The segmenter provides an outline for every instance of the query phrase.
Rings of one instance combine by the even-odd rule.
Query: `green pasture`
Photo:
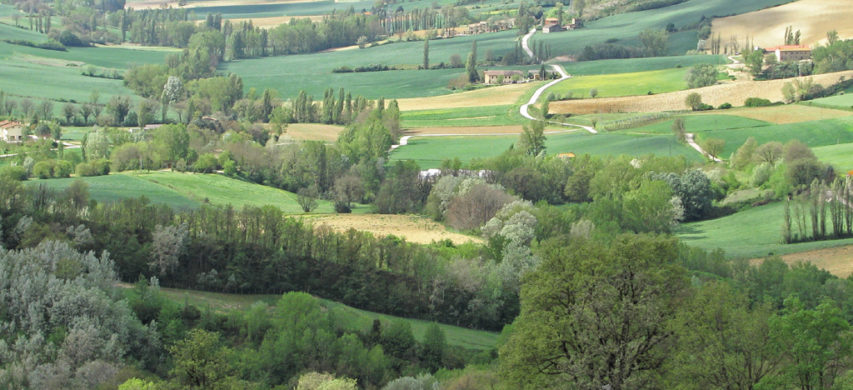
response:
[[[649,10],[615,15],[586,23],[583,29],[542,35],[535,38],[551,46],[554,53],[564,53],[579,54],[585,46],[602,43],[610,39],[616,39],[615,44],[622,44],[630,46],[640,46],[637,35],[645,29],[662,29],[669,23],[673,23],[677,29],[698,22],[703,15],[707,17],[734,15],[774,6],[790,2],[790,0],[754,0],[750,1],[734,0],[691,0],[672,6]],[[696,49],[698,38],[696,30],[690,30],[669,34],[667,54],[681,55],[687,51]]]
[[[824,107],[844,109],[853,109],[853,93],[845,93],[847,94],[838,95],[815,99],[804,103],[805,104],[819,106]]]
[[[570,75],[592,75],[639,72],[675,68],[688,68],[698,64],[710,64],[721,65],[727,62],[725,56],[719,55],[684,55],[680,56],[654,57],[644,58],[622,59],[616,59],[588,61],[559,62]]]
[[[407,111],[401,112],[401,125],[405,128],[436,127],[457,127],[480,126],[495,126],[521,124],[524,120],[519,114],[516,106],[489,106],[465,108],[455,108],[428,110]]]
[[[853,170],[853,143],[845,143],[841,144],[815,147],[812,150],[821,162],[828,163],[835,167],[838,172],[847,172]]]
[[[274,305],[281,296],[277,295],[253,295],[231,294],[168,288],[161,288],[160,291],[168,298],[179,303],[187,302],[203,309],[210,308],[216,311],[225,312],[235,310],[246,310],[256,302],[261,301],[269,305]],[[427,328],[432,323],[428,321],[398,317],[358,309],[326,299],[317,298],[323,307],[332,311],[341,323],[349,324],[349,329],[356,331],[367,331],[371,328],[374,319],[378,319],[387,325],[392,321],[402,320],[410,323],[413,333],[418,340],[423,341]],[[478,350],[487,350],[493,348],[497,342],[498,337],[497,333],[466,328],[443,324],[438,324],[445,334],[448,345]]]
[[[63,190],[70,186],[75,180],[82,180],[88,184],[91,198],[100,202],[112,202],[127,198],[136,198],[143,195],[153,202],[165,204],[175,208],[196,208],[200,203],[190,199],[174,190],[131,175],[119,174],[111,174],[105,176],[59,179],[35,180],[28,181],[27,185],[42,185],[55,190]]]
[[[754,137],[759,144],[774,141],[778,141],[783,143],[796,139],[811,147],[833,145],[853,142],[853,117],[838,118],[787,124],[737,129],[712,129],[695,131],[698,140],[713,138],[722,139],[726,141],[722,156],[728,156],[744,143],[748,137]],[[692,131],[689,127],[687,131]]]
[[[267,17],[324,15],[334,12],[347,11],[350,7],[357,11],[366,10],[371,10],[375,3],[369,0],[353,1],[328,1],[292,2],[269,4],[249,4],[214,6],[204,6],[191,8],[196,19],[204,19],[208,13],[216,14],[220,12],[225,19],[240,18],[256,18]],[[395,11],[398,6],[406,10],[456,4],[456,0],[415,0],[392,4]],[[498,4],[496,0],[491,2]],[[192,4],[191,0],[188,4]]]
[[[605,133],[594,135],[579,131],[570,133],[546,135],[546,153],[553,154],[571,152],[576,154],[609,155],[629,155],[638,157],[652,154],[660,156],[685,156],[688,160],[698,162],[704,160],[697,152],[677,142],[669,135],[636,135],[616,133]],[[440,167],[442,161],[458,157],[463,162],[496,156],[506,150],[517,141],[518,136],[488,136],[414,137],[408,140],[408,144],[395,150],[390,156],[390,160],[414,160],[423,169]]]
[[[134,172],[114,173],[106,176],[86,177],[78,178],[89,184],[89,190],[92,198],[100,202],[109,202],[127,198],[135,198],[143,195],[154,202],[163,203],[176,208],[195,208],[204,203],[220,205],[232,204],[236,209],[247,205],[256,206],[273,205],[290,214],[301,214],[302,211],[296,200],[296,194],[275,188],[231,178],[217,174],[199,174],[159,171],[148,172],[138,171]],[[57,190],[64,190],[77,178],[36,180],[28,182],[32,185],[42,184]],[[318,200],[318,206],[314,213],[333,213],[333,204],[324,200]],[[367,206],[357,206],[355,212],[367,212]]]
[[[337,89],[342,87],[353,94],[375,99],[380,97],[397,98],[432,96],[452,93],[447,87],[450,80],[464,74],[464,69],[410,70],[350,73],[332,73],[333,69],[347,66],[351,68],[373,64],[398,65],[416,65],[421,63],[423,56],[423,42],[399,42],[366,48],[298,55],[292,55],[240,60],[221,64],[221,71],[232,72],[241,76],[247,90],[253,87],[258,89],[271,88],[278,90],[282,97],[296,96],[302,89],[317,99],[322,99],[324,90],[330,87]],[[473,41],[477,41],[478,58],[482,60],[489,49],[499,56],[515,48],[516,31],[501,32],[449,39],[430,40],[430,64],[437,64],[441,62],[449,63],[451,55],[458,54],[464,61],[470,51]],[[539,68],[531,65],[530,69]]]
[[[246,205],[257,206],[272,205],[280,208],[283,212],[296,214],[303,212],[296,199],[296,194],[272,187],[243,181],[218,174],[197,174],[159,171],[147,173],[140,171],[129,175],[175,191],[185,197],[199,203],[209,203],[221,205],[232,204],[236,209]],[[318,207],[313,211],[319,213],[328,213],[333,212],[333,207],[330,201],[318,200]]]
[[[725,129],[743,129],[766,126],[770,126],[770,123],[758,120],[732,115],[717,114],[705,115],[688,115],[679,116],[684,121],[686,132],[698,132]],[[648,125],[631,129],[626,131],[634,133],[672,134],[672,128],[675,118],[673,118]]]
[[[66,52],[28,47],[0,42],[0,88],[14,99],[50,99],[58,102],[65,101],[87,102],[92,90],[98,90],[101,96],[100,101],[105,104],[113,95],[133,95],[132,91],[124,87],[122,80],[88,77],[81,74],[87,65],[113,69],[126,69],[135,64],[156,63],[163,63],[170,50],[159,50],[131,49],[120,47],[69,48]],[[20,39],[38,42],[48,40],[45,35],[0,23],[0,36],[4,39]],[[56,114],[61,107],[56,103],[54,107]]]
[[[833,240],[792,244],[781,244],[784,206],[781,202],[771,204],[752,208],[718,219],[682,224],[676,230],[677,236],[684,242],[689,245],[709,250],[718,248],[722,248],[730,258],[754,258],[777,254],[787,254],[837,246],[853,244],[853,239]]]
[[[594,75],[574,77],[563,81],[548,89],[546,93],[562,96],[571,93],[574,98],[590,98],[590,89],[598,89],[598,97],[611,97],[645,95],[649,92],[656,94],[687,89],[685,77],[689,68],[673,68],[667,69],[641,72],[600,75]]]

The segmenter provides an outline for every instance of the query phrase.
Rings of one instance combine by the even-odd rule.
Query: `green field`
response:
[[[585,61],[559,62],[568,73],[574,75],[594,75],[639,72],[683,67],[688,68],[698,64],[710,64],[721,65],[727,62],[725,56],[719,55],[683,55],[681,56],[655,57],[627,59],[616,59],[589,61]]]
[[[793,244],[782,244],[781,239],[784,205],[778,202],[768,205],[749,209],[726,217],[705,221],[682,224],[676,229],[676,233],[681,240],[687,244],[705,249],[711,249],[722,248],[730,258],[753,258],[776,254],[786,254],[837,246],[853,244],[853,239],[834,240]]]
[[[685,78],[688,68],[674,68],[668,69],[640,72],[603,75],[595,75],[575,77],[563,81],[548,89],[546,93],[562,96],[570,93],[576,98],[590,98],[590,89],[597,89],[599,97],[611,97],[645,95],[649,92],[657,94],[687,89]]]
[[[320,100],[325,89],[342,87],[353,94],[375,99],[380,97],[393,98],[432,96],[452,93],[447,87],[450,80],[463,74],[465,69],[404,70],[352,73],[332,73],[333,69],[344,66],[353,67],[374,64],[399,65],[403,64],[414,65],[421,63],[423,56],[423,42],[400,42],[362,49],[356,49],[308,54],[271,57],[235,61],[223,64],[221,70],[242,76],[246,90],[253,87],[258,89],[271,88],[278,90],[283,98],[296,96],[301,89]],[[449,39],[430,40],[430,64],[448,63],[452,54],[457,54],[464,59],[470,50],[473,41],[477,41],[478,58],[483,59],[487,50],[492,50],[497,56],[514,49],[517,36],[516,30]],[[531,65],[530,69],[539,68]]]
[[[223,205],[230,204],[238,208],[247,205],[255,206],[274,205],[286,213],[303,213],[296,200],[296,195],[283,190],[230,178],[226,176],[217,174],[196,174],[158,171],[147,173],[133,173],[134,177],[171,189],[196,202]],[[330,201],[318,200],[318,208],[313,212],[322,213],[333,212],[333,207]]]
[[[60,179],[32,180],[26,183],[30,185],[43,185],[56,190],[63,190],[76,180],[82,180],[88,184],[91,198],[100,202],[112,202],[127,198],[135,198],[143,195],[153,202],[165,204],[175,208],[196,208],[200,203],[190,199],[176,191],[133,176],[122,174],[112,174],[105,176]]]
[[[697,132],[726,129],[743,129],[766,126],[770,126],[770,123],[758,120],[732,115],[724,115],[716,114],[706,115],[685,115],[679,116],[684,121],[686,132]],[[658,134],[672,134],[672,126],[675,118],[644,126],[630,129],[628,132]]]
[[[167,288],[160,288],[161,292],[174,301],[180,303],[188,302],[203,309],[208,307],[217,311],[244,310],[257,301],[262,301],[270,305],[274,305],[281,295],[252,295],[230,294]],[[387,323],[398,320],[403,320],[410,323],[414,334],[417,339],[423,341],[427,328],[432,322],[398,317],[357,309],[340,303],[318,298],[324,308],[332,311],[340,322],[348,324],[350,330],[365,331],[369,330],[375,318]],[[443,324],[438,325],[444,331],[448,345],[478,350],[487,350],[492,348],[497,344],[498,333],[476,330]]]
[[[840,118],[820,120],[788,124],[746,128],[742,129],[696,130],[698,140],[709,138],[718,138],[726,141],[722,156],[727,157],[745,142],[747,138],[754,137],[759,144],[774,141],[778,141],[783,143],[796,139],[811,147],[825,146],[853,142],[853,117],[844,117]],[[688,126],[688,132],[692,130]]]
[[[82,76],[81,72],[87,65],[122,70],[136,64],[157,63],[164,63],[166,55],[175,50],[153,49],[132,49],[121,47],[68,48],[66,52],[28,47],[0,42],[0,88],[15,99],[29,98],[34,99],[48,98],[57,101],[88,101],[92,90],[98,90],[100,94],[100,102],[105,103],[114,95],[133,95],[132,91],[126,88],[121,80]],[[4,39],[18,39],[36,42],[47,41],[47,36],[0,23],[0,36]],[[56,103],[54,108],[57,113],[60,108]]]
[[[845,143],[843,144],[824,146],[812,148],[813,151],[820,161],[833,165],[838,172],[847,172],[853,170],[853,143]]]
[[[428,110],[407,111],[401,112],[401,125],[405,128],[434,127],[496,126],[520,124],[525,121],[519,114],[516,106],[483,106],[485,107],[462,108],[455,108]]]
[[[844,109],[853,109],[853,93],[846,93],[848,94],[838,95],[816,99],[803,103],[806,104],[824,107]]]
[[[683,155],[691,161],[702,161],[702,157],[690,148],[676,142],[671,135],[637,135],[614,133],[605,133],[593,135],[583,132],[572,133],[547,135],[546,146],[548,154],[571,152],[578,154],[607,155],[629,155],[638,157],[653,154],[660,156],[674,156]],[[508,149],[517,140],[518,136],[479,136],[453,137],[414,137],[409,140],[408,145],[397,149],[390,155],[390,160],[414,160],[423,169],[440,167],[442,160],[457,157],[465,163],[473,159],[493,157]]]
[[[155,202],[166,204],[176,208],[195,208],[204,202],[219,205],[230,204],[237,208],[247,205],[255,206],[274,205],[286,213],[301,214],[302,211],[296,200],[296,195],[286,191],[258,184],[243,181],[216,174],[198,174],[158,171],[146,173],[140,172],[115,173],[106,176],[86,177],[80,178],[89,184],[89,190],[92,198],[101,202],[114,201],[125,198],[144,196]],[[76,178],[63,179],[33,180],[31,185],[41,183],[58,190],[66,189]],[[318,200],[318,207],[312,212],[319,213],[329,213],[334,211],[330,201]],[[367,206],[357,206],[354,212],[367,212]]]
[[[552,47],[553,53],[566,53],[579,54],[585,46],[603,43],[609,39],[616,39],[615,44],[622,44],[630,46],[640,46],[637,35],[645,29],[662,29],[669,23],[673,23],[677,29],[699,22],[701,17],[724,16],[744,13],[790,2],[790,0],[754,0],[750,1],[730,0],[692,0],[667,7],[616,15],[585,23],[585,27],[577,30],[543,35],[535,37]],[[669,35],[667,51],[669,55],[682,55],[688,50],[695,50],[698,39],[696,30],[675,32]]]

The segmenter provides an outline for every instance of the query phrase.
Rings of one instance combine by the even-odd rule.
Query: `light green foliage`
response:
[[[756,150],[758,146],[756,141],[752,136],[746,140],[742,146],[737,149],[731,160],[732,167],[736,169],[744,169],[754,161]]]
[[[312,372],[301,375],[299,378],[296,390],[356,390],[358,387],[355,379],[343,378],[335,378],[334,375]]]
[[[154,132],[153,141],[153,145],[161,161],[166,164],[171,165],[182,159],[186,158],[189,147],[189,136],[184,125],[165,125],[157,128]]]
[[[522,132],[517,143],[517,148],[528,155],[537,156],[545,152],[546,149],[545,144],[546,138],[544,134],[544,129],[545,123],[542,121],[532,121],[532,122],[522,127]]]
[[[407,376],[395,379],[391,381],[382,388],[382,390],[439,390],[439,382],[429,374],[422,374],[416,377]]]
[[[658,180],[644,181],[640,187],[624,194],[622,212],[624,229],[636,232],[646,232],[667,233],[676,222],[679,216],[671,201],[673,192],[667,183]]]
[[[178,342],[169,349],[176,364],[170,373],[186,388],[199,389],[217,388],[220,382],[228,376],[231,370],[226,358],[227,352],[220,342],[219,333],[213,333],[200,329],[193,329],[187,333],[187,338]]]
[[[646,55],[652,57],[661,56],[666,53],[668,36],[667,32],[664,30],[654,30],[650,29],[640,32],[638,37],[645,51]]]
[[[514,322],[512,335],[501,351],[501,374],[514,388],[545,388],[570,383],[586,388],[599,388],[609,384],[613,389],[655,387],[656,375],[649,370],[664,359],[670,333],[664,330],[666,321],[673,317],[686,288],[685,272],[674,264],[676,253],[674,240],[659,237],[623,235],[608,246],[585,240],[550,242],[545,246],[543,264],[526,279],[521,296],[521,314]]]
[[[699,110],[702,106],[703,102],[700,94],[694,92],[687,95],[685,99],[685,103],[687,107],[694,111]]]
[[[698,64],[690,69],[686,76],[686,80],[689,88],[698,88],[713,85],[716,83],[717,75],[717,71],[716,66],[708,64]]]

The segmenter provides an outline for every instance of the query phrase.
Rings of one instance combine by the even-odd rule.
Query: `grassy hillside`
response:
[[[199,203],[209,203],[222,205],[229,204],[239,208],[245,205],[257,206],[272,205],[287,213],[303,213],[296,200],[296,194],[271,187],[243,181],[216,174],[199,174],[168,172],[156,172],[144,173],[140,172],[132,174],[138,178],[173,190]],[[322,213],[334,211],[331,202],[318,199],[318,207],[314,212]]]
[[[246,309],[254,303],[260,301],[273,305],[281,297],[277,295],[250,295],[215,293],[202,291],[161,288],[161,292],[169,298],[179,303],[188,302],[198,306],[203,309],[209,307],[214,310],[220,311],[241,310]],[[379,319],[387,325],[390,321],[402,320],[410,323],[414,334],[417,339],[422,341],[427,329],[431,322],[420,320],[402,318],[358,309],[340,303],[318,298],[323,306],[334,313],[341,323],[348,323],[352,330],[366,331],[371,327],[374,319]],[[492,349],[496,344],[498,337],[497,333],[476,330],[443,324],[438,325],[445,333],[448,345],[480,350]]]
[[[842,144],[825,146],[811,148],[820,161],[831,164],[840,172],[847,172],[853,170],[853,143],[846,143]]]
[[[814,104],[812,105],[827,107],[843,109],[853,109],[853,93],[839,95],[816,99],[810,101],[805,104]]]
[[[301,214],[302,211],[296,200],[296,195],[287,191],[239,180],[216,174],[198,174],[171,172],[127,172],[100,176],[79,178],[89,184],[89,190],[92,198],[101,202],[118,200],[124,198],[145,196],[152,201],[169,205],[176,208],[194,208],[203,203],[222,205],[230,204],[237,208],[247,205],[257,206],[270,205],[276,206],[286,213]],[[42,184],[58,190],[66,189],[76,178],[63,179],[33,180],[30,185]],[[329,201],[318,200],[318,206],[314,213],[326,213],[333,212],[333,206]],[[356,207],[356,212],[368,210]]]
[[[702,161],[702,157],[695,151],[677,142],[669,135],[637,135],[614,133],[606,133],[595,135],[578,132],[547,135],[546,145],[548,154],[571,152],[578,154],[643,156],[650,154],[665,156],[674,155],[682,155],[693,161]],[[464,163],[476,158],[486,158],[495,156],[506,150],[517,141],[518,136],[479,136],[457,137],[415,137],[409,140],[408,145],[397,149],[390,156],[390,160],[415,160],[423,169],[440,167],[442,160],[458,157]]]
[[[547,93],[562,96],[570,93],[576,98],[590,98],[590,89],[597,89],[598,97],[608,97],[645,95],[649,92],[656,93],[661,93],[687,89],[685,77],[689,68],[673,68],[667,69],[641,72],[583,76],[570,78],[561,82],[549,89]]]
[[[495,126],[520,124],[525,121],[519,114],[516,106],[484,106],[472,108],[456,108],[427,110],[407,111],[401,112],[401,125],[405,128],[432,127],[455,127],[478,126]]]
[[[655,57],[627,59],[611,59],[607,60],[562,62],[560,63],[569,74],[576,75],[593,75],[623,73],[637,72],[684,67],[690,67],[699,64],[725,64],[727,61],[725,57],[721,55],[683,55],[681,56]]]
[[[715,114],[713,115],[687,115],[681,116],[687,132],[695,132],[724,129],[742,129],[765,126],[769,126],[769,123],[757,120],[731,115],[725,115]],[[639,133],[666,134],[672,134],[672,125],[676,119],[671,119],[632,129],[627,131]]]
[[[707,249],[721,248],[726,251],[727,255],[734,258],[753,258],[776,254],[796,253],[816,249],[853,244],[853,239],[834,240],[793,244],[781,244],[782,221],[785,206],[781,203],[774,203],[769,205],[752,208],[732,215],[717,219],[683,224],[676,229],[676,233],[681,240],[689,245]]]
[[[33,180],[26,183],[30,185],[43,185],[56,190],[63,190],[76,180],[82,180],[88,184],[91,198],[101,202],[111,202],[127,198],[135,198],[143,195],[153,202],[166,204],[174,208],[195,208],[199,206],[199,202],[190,199],[174,190],[167,188],[137,177],[123,174],[113,174],[105,176],[61,179]]]
[[[759,144],[774,141],[778,141],[783,143],[796,139],[812,147],[823,146],[853,142],[853,117],[844,117],[840,118],[760,127],[754,127],[741,129],[701,130],[696,131],[698,139],[715,138],[724,139],[726,143],[722,156],[728,156],[744,143],[748,137],[754,137]]]
[[[464,73],[464,69],[416,70],[351,73],[332,73],[333,69],[344,66],[353,67],[374,64],[399,65],[403,64],[416,65],[421,63],[423,56],[423,42],[402,42],[362,49],[354,49],[310,54],[248,59],[224,64],[223,71],[236,73],[242,77],[246,88],[275,88],[283,97],[296,96],[301,89],[316,98],[321,98],[325,89],[343,87],[355,95],[362,95],[371,98],[398,98],[441,95],[453,92],[446,88],[450,80]],[[430,41],[430,63],[435,64],[442,62],[449,63],[451,55],[458,54],[464,60],[471,48],[473,41],[477,41],[478,56],[481,60],[489,49],[497,56],[514,49],[517,36],[516,30],[497,33]]]
[[[167,55],[175,50],[167,49],[150,49],[114,47],[69,48],[65,51],[48,50],[0,42],[0,89],[16,99],[28,98],[35,99],[47,98],[54,100],[79,101],[88,101],[92,90],[99,90],[101,103],[106,102],[114,95],[132,95],[132,91],[126,88],[121,80],[88,77],[81,74],[82,70],[89,65],[105,68],[124,70],[135,64],[163,63]],[[47,41],[47,36],[5,24],[0,24],[0,36],[4,39],[18,39],[36,42]]]
[[[669,23],[673,23],[677,29],[697,23],[703,15],[708,17],[739,14],[790,2],[790,0],[755,0],[751,1],[729,0],[691,0],[680,4],[662,8],[616,15],[586,23],[584,28],[578,30],[544,35],[536,38],[548,43],[555,53],[566,52],[576,54],[580,53],[584,46],[602,43],[609,39],[616,39],[616,44],[639,46],[637,37],[640,32],[647,29],[662,29]],[[698,39],[696,29],[669,34],[668,54],[683,55],[687,50],[695,49]]]

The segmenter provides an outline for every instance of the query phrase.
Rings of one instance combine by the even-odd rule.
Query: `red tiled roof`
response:
[[[0,121],[0,128],[8,128],[12,127],[21,126],[21,123],[16,121],[6,120],[2,120],[4,121]]]
[[[811,49],[810,47],[803,45],[779,45],[781,46],[777,46],[764,49],[769,52],[778,50],[783,51],[810,51]]]

